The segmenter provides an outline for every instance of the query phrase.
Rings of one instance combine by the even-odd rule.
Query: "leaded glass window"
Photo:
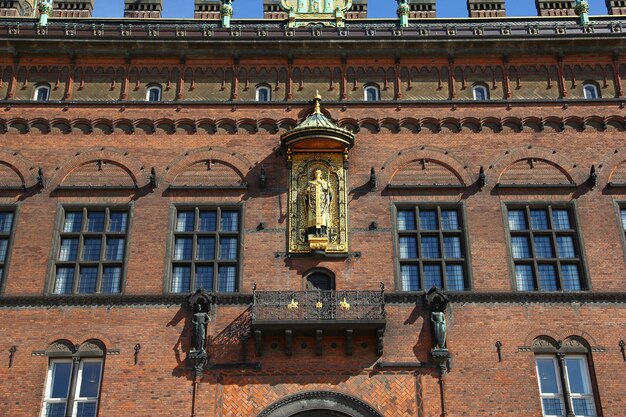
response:
[[[396,214],[397,236],[397,259],[400,289],[404,291],[426,291],[433,287],[454,291],[462,291],[469,288],[467,253],[463,228],[462,212],[458,206],[420,206],[416,207],[398,207]]]
[[[241,253],[240,244],[240,212],[237,208],[217,207],[202,208],[198,207],[178,207],[175,214],[172,251],[171,258],[171,282],[170,291],[177,293],[192,292],[201,288],[207,291],[226,292],[233,292],[238,291],[238,272]]]
[[[14,228],[14,211],[10,210],[6,210],[4,211],[0,211],[0,290],[5,279],[6,271],[6,267],[9,257],[10,245]]]
[[[511,256],[513,261],[516,285],[518,291],[532,291],[536,290],[547,291],[578,291],[586,289],[583,273],[583,262],[572,208],[553,206],[548,205],[543,207],[523,206],[509,207],[507,212],[508,226],[510,237]]]

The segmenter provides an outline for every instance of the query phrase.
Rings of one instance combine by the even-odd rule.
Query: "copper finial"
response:
[[[316,93],[313,99],[314,101],[314,113],[317,114],[321,114],[321,105],[320,105],[322,97],[320,95],[318,90],[316,90]]]

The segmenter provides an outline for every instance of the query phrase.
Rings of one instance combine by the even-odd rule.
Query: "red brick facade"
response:
[[[139,33],[144,26],[129,29],[142,54],[117,37],[120,50],[99,57],[95,43],[85,50],[77,41],[62,39],[52,23],[45,37],[76,52],[75,58],[27,48],[33,38],[14,39],[2,34],[0,68],[0,206],[16,210],[0,300],[0,416],[41,416],[49,361],[56,356],[45,350],[61,339],[77,346],[98,339],[106,348],[97,416],[206,417],[249,417],[282,415],[280,402],[302,393],[330,391],[354,406],[353,417],[384,417],[543,416],[535,366],[536,339],[545,336],[557,341],[581,340],[586,347],[596,416],[619,417],[626,411],[624,353],[619,341],[626,337],[626,244],[620,209],[626,201],[626,158],[623,84],[626,80],[626,57],[613,53],[624,37],[609,33],[615,22],[600,19],[596,36],[541,41],[516,38],[501,45],[474,31],[490,25],[456,28],[459,37],[474,37],[474,45],[451,57],[435,49],[426,56],[409,51],[427,43],[417,31],[395,38],[380,33],[338,41],[355,50],[345,56],[331,48],[319,55],[308,28],[294,34],[304,46],[291,57],[280,48],[283,38],[258,50],[245,31],[213,60],[203,54],[215,46],[194,43],[180,59],[175,48]],[[323,112],[356,135],[348,168],[350,255],[344,258],[289,257],[286,245],[289,177],[286,152],[278,139],[310,113],[315,89],[323,96]],[[172,294],[171,260],[174,208],[182,206],[241,206],[241,253],[237,294],[217,293],[211,309],[207,347],[210,368],[196,381],[188,361],[192,324],[185,294]],[[451,293],[446,313],[451,368],[442,376],[431,355],[434,343],[429,309],[422,292],[402,292],[398,260],[396,207],[448,203],[461,208],[466,229],[469,289]],[[304,291],[308,272],[321,268],[334,274],[336,290],[378,291],[384,283],[386,323],[381,345],[375,333],[355,333],[349,356],[346,336],[325,335],[321,341],[295,326],[291,356],[284,335],[264,335],[260,357],[252,329],[252,291]],[[128,245],[121,294],[54,295],[54,275],[63,207],[129,207]],[[583,291],[517,291],[506,212],[513,204],[561,204],[572,209],[579,238]],[[273,97],[269,103],[255,103],[254,92],[258,85],[270,85]],[[381,101],[363,103],[363,87],[379,86]],[[145,103],[147,86],[162,86],[161,103]],[[489,101],[473,101],[472,88],[484,84],[490,89]],[[36,87],[50,86],[49,103],[32,102]],[[599,100],[585,100],[584,85],[595,84],[601,93]],[[232,31],[216,27],[210,35],[220,43]],[[569,33],[579,30],[576,18],[567,21]],[[162,26],[160,37],[182,37]],[[552,53],[550,42],[558,42],[565,54]],[[11,57],[6,46],[15,45],[23,53]],[[179,24],[188,36],[198,29]],[[262,166],[267,180],[263,187],[259,180]],[[14,23],[0,20],[0,31]],[[372,167],[377,186],[369,184]]]

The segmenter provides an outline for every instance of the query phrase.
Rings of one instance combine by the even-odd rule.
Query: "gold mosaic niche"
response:
[[[341,152],[325,153],[303,152],[295,152],[290,155],[292,162],[291,175],[289,189],[289,253],[309,253],[313,251],[310,244],[307,240],[307,212],[304,197],[304,192],[309,182],[314,176],[315,170],[320,169],[324,180],[328,181],[332,196],[329,209],[328,242],[324,253],[333,254],[348,254],[348,233],[346,172],[343,166],[344,156]]]

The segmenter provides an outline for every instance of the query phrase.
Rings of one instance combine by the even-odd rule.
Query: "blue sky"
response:
[[[193,0],[164,0],[164,17],[180,17],[189,18],[193,17]],[[255,18],[262,17],[262,0],[236,0],[233,2],[235,18]],[[467,17],[466,0],[438,0],[437,13],[439,17]],[[95,0],[94,16],[101,17],[121,17],[123,13],[123,0]],[[368,4],[369,10],[369,17],[395,17],[396,5],[396,0],[369,0]],[[507,16],[533,16],[537,15],[534,0],[507,0]],[[591,14],[601,15],[608,14],[604,0],[589,0]]]

